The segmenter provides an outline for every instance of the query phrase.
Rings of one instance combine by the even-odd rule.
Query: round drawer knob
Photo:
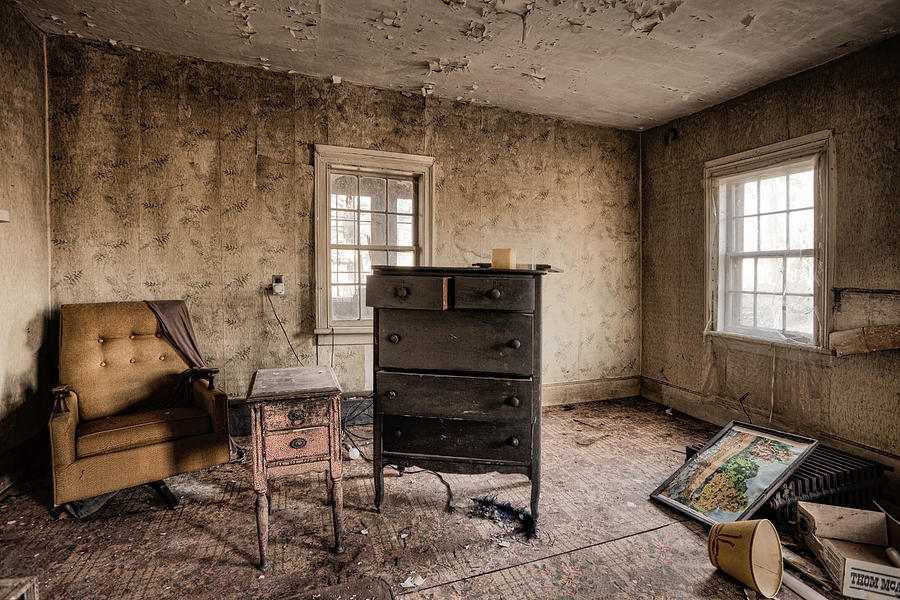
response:
[[[399,440],[402,436],[402,432],[400,430],[396,430],[394,433],[394,437]]]
[[[304,421],[303,411],[299,409],[294,409],[288,412],[288,418],[293,426],[301,425]]]
[[[393,344],[398,344],[401,338],[398,334],[390,334],[388,338],[389,342]]]
[[[520,406],[520,399],[516,396],[512,396],[508,401],[509,405],[516,408]]]
[[[297,449],[301,449],[307,445],[307,439],[299,437],[292,440],[289,444],[291,448]]]
[[[521,341],[518,339],[512,339],[514,340],[510,341],[508,345],[512,348],[517,350],[522,346]]]
[[[500,299],[502,294],[500,290],[496,288],[490,290],[489,295],[492,299],[496,300]]]
[[[395,399],[396,399],[397,395],[396,391],[391,390],[386,393],[387,397],[392,400]]]
[[[518,447],[520,444],[519,438],[514,437],[510,438],[509,443],[512,447]]]
[[[405,287],[397,287],[395,291],[396,295],[400,298],[405,298],[408,294],[408,289]]]

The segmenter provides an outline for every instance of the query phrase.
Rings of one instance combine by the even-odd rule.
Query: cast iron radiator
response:
[[[783,524],[793,524],[796,520],[796,502],[806,501],[873,510],[872,502],[878,495],[886,480],[883,465],[823,446],[819,444],[808,457],[773,495],[766,504],[757,511],[756,517],[769,516]],[[695,455],[705,444],[686,446],[686,460]]]

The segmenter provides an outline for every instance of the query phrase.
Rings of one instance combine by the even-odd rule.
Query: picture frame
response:
[[[708,525],[745,520],[764,504],[818,445],[817,440],[733,420],[727,425],[651,493],[650,498]]]

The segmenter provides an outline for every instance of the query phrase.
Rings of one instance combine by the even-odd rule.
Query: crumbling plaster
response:
[[[122,2],[114,0],[17,0],[33,21],[44,31],[133,48],[331,78],[417,95],[426,95],[628,129],[641,129],[689,114],[893,35],[900,20],[900,4],[894,0],[875,0],[861,3],[848,0],[747,0],[739,3],[705,0],[164,0],[157,2]]]
[[[544,381],[550,383],[632,379],[635,392],[640,366],[638,134],[497,109],[486,108],[239,66],[90,45],[61,36],[48,40],[50,69],[52,294],[54,307],[62,303],[180,297],[187,301],[205,358],[223,371],[219,381],[230,395],[243,396],[254,369],[295,363],[262,290],[275,272],[285,274],[288,294],[272,299],[305,365],[317,361],[314,342],[313,145],[321,143],[435,156],[434,263],[456,266],[487,259],[494,239],[533,248],[536,260],[566,269],[547,277],[545,295]],[[320,364],[333,364],[345,391],[365,388],[365,346],[328,346],[317,349]]]
[[[642,394],[709,421],[747,420],[803,433],[900,468],[900,349],[839,358],[812,350],[705,336],[705,204],[702,169],[705,161],[826,129],[833,131],[835,148],[835,216],[834,287],[889,291],[900,289],[900,106],[897,101],[900,88],[900,36],[845,58],[767,86],[726,103],[642,133],[642,285],[643,309]],[[843,307],[835,307],[834,320],[845,327],[873,324],[869,319],[886,317],[851,295]],[[666,130],[676,128],[679,137],[666,143]],[[747,391],[752,393],[742,408],[736,400]],[[864,321],[852,321],[852,310]]]

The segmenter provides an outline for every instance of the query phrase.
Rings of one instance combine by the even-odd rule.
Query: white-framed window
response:
[[[432,258],[432,235],[433,157],[322,145],[315,145],[315,170],[316,332],[319,343],[360,344],[372,343],[372,309],[366,306],[366,279],[375,265],[430,265]]]
[[[826,347],[830,313],[827,294],[831,279],[830,269],[833,228],[829,220],[833,213],[833,154],[830,131],[825,131],[707,162],[703,171],[707,200],[707,273],[708,297],[707,332],[717,332],[770,341]]]

